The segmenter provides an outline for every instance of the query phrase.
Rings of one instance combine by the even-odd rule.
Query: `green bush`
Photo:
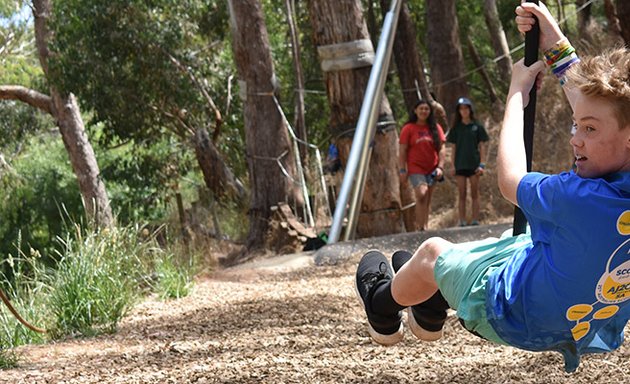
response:
[[[0,288],[11,301],[12,306],[30,323],[40,328],[45,327],[45,320],[47,316],[45,309],[46,296],[49,289],[45,282],[45,275],[48,270],[42,262],[38,252],[33,249],[30,254],[21,254],[15,258],[11,255],[3,261],[12,278],[10,284],[7,275],[0,275]],[[32,331],[21,325],[3,304],[0,312],[0,346],[8,347],[44,341],[44,335]]]
[[[5,254],[13,252],[18,245],[18,253],[30,254],[30,248],[40,252],[44,258],[51,255],[56,245],[55,237],[66,231],[64,215],[74,219],[82,216],[82,203],[76,179],[68,163],[67,154],[60,139],[53,136],[54,141],[49,138],[34,139],[28,144],[29,150],[11,161],[10,168],[0,173],[0,240],[0,250]]]
[[[51,290],[48,304],[54,321],[50,329],[53,337],[73,334],[90,335],[115,331],[118,323],[131,307],[136,297],[137,278],[143,274],[143,266],[141,260],[143,253],[148,252],[148,244],[139,242],[135,231],[128,228],[106,230],[83,234],[78,227],[74,237],[69,236],[63,241],[64,251],[49,282]]]
[[[192,284],[192,265],[178,265],[172,254],[166,254],[158,260],[156,267],[157,280],[158,282],[154,288],[154,289],[161,299],[168,299],[184,297],[189,294]]]
[[[3,261],[11,272],[12,280],[3,275],[0,284],[10,297],[17,310],[27,319],[36,325],[47,329],[47,335],[38,334],[20,325],[6,309],[0,310],[0,351],[24,344],[41,342],[49,338],[56,339],[68,336],[90,336],[115,331],[120,320],[143,294],[155,292],[162,298],[179,297],[188,294],[191,284],[192,271],[190,262],[179,263],[175,255],[164,251],[158,246],[155,236],[136,226],[106,229],[99,231],[85,231],[75,223],[75,231],[69,234],[62,240],[58,260],[54,268],[47,266],[35,250],[27,257],[23,254],[19,260],[10,256]],[[0,366],[5,359],[8,365],[12,356],[4,351],[0,356]]]

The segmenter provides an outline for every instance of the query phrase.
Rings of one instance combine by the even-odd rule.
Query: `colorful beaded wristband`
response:
[[[560,84],[564,85],[566,81],[565,73],[570,66],[579,62],[580,61],[574,49],[567,39],[563,39],[547,50],[544,53],[546,64],[550,67],[553,74],[560,80]]]

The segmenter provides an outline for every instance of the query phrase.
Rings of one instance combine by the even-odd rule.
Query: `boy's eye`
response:
[[[588,133],[590,132],[594,132],[595,130],[596,129],[592,126],[588,125],[580,126],[576,123],[574,122],[572,125],[571,130],[571,134],[573,134],[573,135],[579,130],[581,130]]]

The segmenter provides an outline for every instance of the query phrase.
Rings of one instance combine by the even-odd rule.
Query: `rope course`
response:
[[[298,144],[302,144],[315,151],[315,164],[316,170],[309,173],[314,174],[315,172],[316,176],[312,178],[319,181],[314,183],[314,189],[322,188],[322,193],[315,196],[323,195],[325,201],[322,205],[324,206],[328,216],[332,216],[328,199],[326,184],[323,171],[321,153],[316,145],[307,142],[297,137],[280,104],[275,95],[275,91],[265,92],[248,92],[246,83],[239,81],[239,85],[241,90],[240,95],[243,100],[248,96],[261,97],[271,97],[287,128],[293,146],[293,150],[295,159],[296,177],[292,176],[281,160],[289,154],[288,148],[276,157],[262,156],[247,153],[247,157],[257,160],[275,162],[278,166],[283,174],[291,183],[300,187],[304,199],[303,216],[310,227],[315,227],[316,225],[310,200],[310,196],[302,163]],[[294,205],[293,209],[296,213],[298,208]],[[314,91],[311,93],[324,93],[326,92]]]
[[[315,151],[316,164],[315,177],[318,179],[316,189],[320,188],[325,200],[326,214],[332,216],[328,199],[327,187],[323,172],[321,152],[318,147],[297,137],[273,91],[269,92],[249,92],[245,91],[243,95],[258,97],[272,97],[289,133],[294,149],[297,175],[292,176],[281,160],[288,155],[288,149],[276,157],[269,157],[253,155],[248,155],[248,157],[259,160],[275,162],[285,177],[292,183],[300,187],[304,198],[304,216],[310,226],[314,226],[315,222],[309,196],[309,192],[303,168],[298,144],[302,144]],[[442,86],[457,81],[483,69],[491,63],[495,63],[525,48],[527,57],[527,42],[518,45],[511,49],[508,54],[501,55],[489,60],[482,65],[472,69],[459,76],[435,85]],[[568,19],[575,16],[597,0],[589,0],[558,22],[562,26]],[[514,229],[515,233],[524,230],[522,214],[516,207]],[[306,93],[320,95],[325,95],[326,91],[301,88],[295,88],[294,92]],[[526,151],[528,159],[528,170],[531,169],[531,139],[526,139],[526,146],[530,147]],[[388,120],[377,122],[377,126],[389,126],[396,123]],[[355,133],[356,127],[343,131],[343,135]],[[402,92],[420,92],[416,89],[402,89]],[[531,65],[537,56],[537,46],[534,59],[527,65]],[[525,131],[533,133],[533,126]],[[535,93],[533,98],[529,98],[535,102]]]
[[[436,87],[443,86],[469,76],[470,75],[481,70],[486,67],[491,63],[495,63],[507,57],[512,55],[516,52],[519,51],[525,47],[525,43],[520,43],[520,44],[511,49],[508,54],[498,56],[479,66],[468,71],[460,76],[450,79],[438,84],[434,85]],[[565,24],[567,20],[574,17],[581,12],[587,7],[598,0],[588,0],[588,1],[576,9],[575,11],[558,21],[559,25]],[[318,90],[295,89],[295,92],[301,91],[302,92],[316,94],[324,94],[327,92]],[[401,92],[416,92],[416,89],[402,89]]]

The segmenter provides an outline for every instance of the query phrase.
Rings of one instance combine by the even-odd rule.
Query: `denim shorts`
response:
[[[527,234],[514,237],[510,236],[502,239],[489,238],[478,241],[456,244],[450,249],[442,253],[435,262],[434,275],[440,291],[451,307],[457,311],[457,315],[464,323],[466,328],[488,340],[501,344],[507,344],[496,333],[487,319],[486,312],[486,283],[491,273],[505,263],[517,249],[521,249],[526,244],[531,242],[531,236]]]
[[[415,188],[422,184],[427,184],[425,185],[432,186],[434,183],[434,178],[431,174],[427,175],[423,174],[409,174],[408,178],[413,188]]]

